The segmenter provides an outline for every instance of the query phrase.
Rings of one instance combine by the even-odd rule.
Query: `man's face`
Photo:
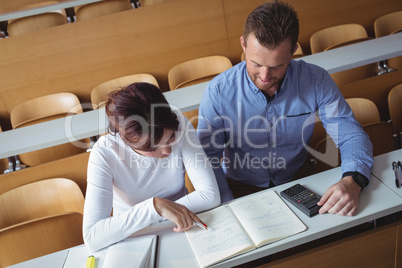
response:
[[[288,39],[284,41],[275,48],[270,49],[261,45],[256,38],[254,34],[250,34],[246,41],[242,36],[240,41],[245,55],[248,75],[258,88],[271,96],[278,90],[280,84],[284,77],[293,54],[297,47],[293,51],[291,48],[291,43]]]

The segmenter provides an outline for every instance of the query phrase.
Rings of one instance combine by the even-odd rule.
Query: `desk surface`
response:
[[[402,148],[389,153],[381,155],[375,157],[375,164],[373,168],[372,173],[375,177],[379,179],[382,183],[386,185],[393,191],[397,194],[402,197],[402,188],[397,189],[395,182],[395,176],[394,172],[392,168],[392,162],[397,161],[402,161]]]
[[[0,133],[0,159],[23,153],[53,146],[105,133],[107,129],[107,121],[105,115],[104,108],[99,110],[87,112],[70,117],[55,120],[14,130],[7,131]],[[402,33],[370,40],[364,42],[300,58],[310,63],[319,65],[331,73],[348,69],[379,61],[385,59],[402,55]],[[208,82],[203,83],[164,93],[167,100],[172,107],[183,112],[191,111],[198,108],[204,91]]]
[[[371,176],[370,183],[361,193],[360,204],[357,214],[352,217],[340,216],[331,214],[317,215],[310,218],[285,201],[294,212],[308,228],[309,230],[273,243],[242,255],[238,256],[216,265],[213,267],[230,267],[248,262],[306,243],[353,227],[402,210],[402,197],[398,195],[387,186],[374,176]],[[140,233],[145,234],[154,233],[159,235],[160,239],[158,257],[158,267],[198,267],[196,259],[184,233],[176,233],[172,231],[173,224],[166,222],[157,225],[148,227]],[[298,180],[297,183],[304,185],[321,195],[323,194],[328,187],[340,179],[342,173],[340,167],[334,169]],[[61,267],[67,255],[68,250],[62,251],[12,266],[14,268],[36,267],[51,268]],[[282,190],[296,183],[297,182],[291,182],[286,184],[271,188],[278,193]],[[376,166],[380,167],[386,165],[387,157],[383,156],[376,159]],[[393,153],[388,156],[392,157]]]
[[[15,19],[39,14],[47,12],[55,11],[56,10],[69,8],[82,5],[100,1],[102,0],[62,0],[58,3],[52,4],[33,8],[23,9],[10,11],[3,13],[0,14],[0,21],[6,21],[11,19]]]

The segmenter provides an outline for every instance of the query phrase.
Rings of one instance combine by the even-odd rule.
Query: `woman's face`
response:
[[[145,151],[132,148],[135,151],[141,155],[150,157],[155,158],[159,158],[161,159],[165,158],[169,156],[172,150],[171,149],[171,145],[175,140],[175,131],[171,130],[165,129],[162,138],[158,144],[152,147],[150,151]]]

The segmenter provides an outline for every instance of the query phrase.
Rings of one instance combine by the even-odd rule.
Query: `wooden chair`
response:
[[[362,98],[347,98],[346,100],[352,110],[354,115],[356,119],[362,126],[373,123],[379,122],[381,121],[379,112],[377,107],[374,102],[368,99]]]
[[[82,113],[82,108],[78,98],[73,93],[57,93],[43,96],[26,101],[14,107],[11,111],[10,116],[11,124],[14,129],[47,121],[54,119],[63,118],[70,115]],[[29,166],[35,166],[44,163],[56,160],[84,152],[91,146],[87,138],[74,144],[70,143],[60,145],[27,153],[21,154],[20,158],[22,162]]]
[[[314,33],[310,39],[310,43],[312,54],[317,53],[363,41],[370,39],[364,27],[358,24],[344,24],[323,29]],[[338,85],[338,86],[377,75],[378,65],[375,63],[332,74],[330,75]]]
[[[364,131],[368,134],[371,141],[373,145],[373,156],[381,155],[382,154],[387,153],[394,150],[394,144],[392,128],[391,124],[387,122],[376,122],[363,126]]]
[[[394,135],[396,138],[396,147],[402,148],[402,83],[401,83],[391,89],[388,95],[388,105],[390,117],[392,124],[393,131]]]
[[[380,17],[376,19],[374,23],[374,27],[375,37],[380,37],[400,32],[402,31],[402,11],[397,11]],[[390,68],[391,70],[396,69],[402,69],[402,56],[389,59],[385,62],[383,62],[385,68]]]
[[[131,5],[129,0],[105,0],[107,1],[102,1],[83,5],[76,8],[75,12],[77,21],[81,21],[110,14],[128,10],[133,9]]]
[[[402,11],[398,11],[385,15],[378,18],[374,21],[374,30],[376,38],[392,34],[398,32],[402,30]]]
[[[66,16],[56,12],[47,12],[49,13],[44,13],[36,15],[21,18],[10,21],[7,28],[7,32],[10,37],[28,33],[33,32],[52,27],[67,24],[68,22]]]
[[[133,74],[135,75],[130,75],[110,80],[100,84],[93,88],[91,92],[91,102],[94,110],[104,106],[108,98],[109,94],[113,91],[121,89],[123,87],[135,82],[146,82],[154,85],[160,87],[155,77],[149,74]]]
[[[170,69],[168,75],[168,79],[170,90],[173,90],[192,85],[204,82],[209,81],[217,75],[225,71],[233,66],[231,62],[227,57],[223,56],[208,56],[187,61],[176,65]],[[195,129],[198,125],[198,110],[194,110],[189,112],[183,113],[192,123]]]
[[[74,181],[63,178],[52,178],[49,179],[38,181],[23,185],[8,191],[0,195],[0,207],[3,207],[0,211],[0,229],[23,222],[32,220],[43,217],[55,215],[68,212],[74,212],[83,213],[84,201],[84,196],[78,185]]]
[[[83,244],[82,227],[83,216],[80,213],[72,212],[64,214],[42,218],[14,225],[0,230],[0,267],[4,267],[25,261],[62,250],[79,245]]]

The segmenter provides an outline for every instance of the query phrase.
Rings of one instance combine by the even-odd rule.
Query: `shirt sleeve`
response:
[[[221,116],[219,101],[221,96],[219,96],[217,88],[211,88],[210,83],[204,92],[199,109],[199,118],[197,132],[201,144],[213,168],[218,185],[221,197],[221,202],[225,202],[234,199],[233,195],[230,189],[221,165],[222,155],[223,157],[224,145],[226,140],[224,128],[225,128],[223,120]]]
[[[183,116],[181,116],[182,119],[180,123],[182,130],[181,135],[182,135],[180,143],[184,165],[189,178],[194,187],[195,191],[192,192],[177,200],[176,202],[186,206],[191,211],[195,213],[209,209],[210,209],[219,205],[221,200],[220,198],[218,186],[210,163],[204,151],[201,146],[195,130],[190,121]]]
[[[362,127],[355,118],[352,111],[333,80],[327,72],[323,71],[322,79],[316,79],[316,92],[318,107],[318,114],[327,132],[335,142],[340,151],[341,157],[341,162],[342,173],[357,171],[369,179],[371,170],[374,162],[372,152],[372,144],[368,136],[364,131]]]
[[[87,189],[85,199],[83,226],[83,236],[86,246],[93,252],[116,242],[123,240],[135,232],[144,228],[152,223],[156,222],[161,218],[154,208],[153,203],[153,198],[149,198],[125,211],[116,215],[111,216],[113,204],[113,170],[115,163],[115,156],[104,151],[102,153],[94,148],[91,153],[89,160],[87,175]]]

